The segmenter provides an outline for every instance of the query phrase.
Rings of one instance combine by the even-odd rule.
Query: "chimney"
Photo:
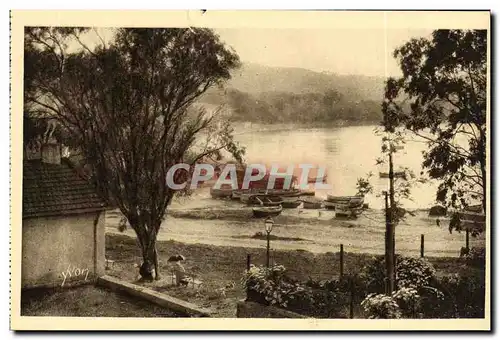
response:
[[[57,143],[51,142],[53,143],[48,143],[42,144],[41,149],[41,158],[43,163],[52,164],[61,164],[61,147],[59,143]]]

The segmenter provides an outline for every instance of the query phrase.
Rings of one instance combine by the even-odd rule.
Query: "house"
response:
[[[53,141],[42,145],[39,151],[40,157],[25,157],[23,168],[22,250],[22,288],[42,286],[62,286],[79,281],[90,281],[97,276],[103,275],[105,268],[105,228],[104,224],[105,204],[99,197],[94,188],[77,170],[68,159],[61,157],[61,145]]]

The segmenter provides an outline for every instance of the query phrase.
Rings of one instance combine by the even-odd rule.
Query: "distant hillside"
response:
[[[319,93],[333,90],[351,98],[361,100],[382,100],[384,85],[384,78],[354,75],[340,75],[329,73],[322,73],[300,68],[271,67],[255,64],[244,64],[240,69],[233,72],[232,78],[228,83],[228,87],[236,89],[242,92],[254,93],[271,92],[288,92],[300,94],[305,93]]]
[[[253,64],[244,64],[241,68],[233,72],[233,76],[224,89],[211,89],[199,101],[205,104],[216,105],[224,104],[230,109],[235,120],[244,121],[272,123],[290,122],[305,123],[310,123],[342,121],[349,123],[369,123],[380,122],[381,118],[380,105],[383,94],[384,78],[357,76],[345,76],[326,73],[321,73],[299,68],[288,68],[270,67]]]

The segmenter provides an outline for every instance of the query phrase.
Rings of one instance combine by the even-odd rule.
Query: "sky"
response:
[[[356,29],[216,29],[222,40],[235,49],[243,62],[257,63],[269,66],[295,67],[304,68],[320,72],[329,72],[346,75],[350,74],[374,76],[395,76],[400,74],[399,66],[392,54],[395,49],[414,37],[429,37],[433,30],[410,30]]]
[[[268,66],[304,68],[319,72],[329,72],[343,75],[394,76],[400,75],[400,69],[393,55],[394,50],[412,38],[419,37],[429,37],[433,30],[373,29],[323,29],[311,28],[289,29],[253,28],[228,28],[226,29],[214,29],[223,41],[237,52],[243,62],[255,63]],[[92,31],[83,41],[90,44],[100,41]],[[96,30],[107,41],[112,35],[108,29],[100,28]]]

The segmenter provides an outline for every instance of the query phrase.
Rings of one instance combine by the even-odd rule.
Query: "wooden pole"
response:
[[[339,279],[342,279],[344,270],[344,251],[343,244],[340,244],[340,266]]]
[[[251,255],[249,254],[247,254],[247,260],[246,265],[247,271],[250,270],[251,262]]]
[[[354,288],[354,284],[352,279],[350,279],[350,289],[349,308],[349,318],[352,319],[354,318],[354,294],[355,296]]]
[[[394,183],[394,173],[393,156],[394,148],[391,142],[389,152],[389,204],[390,202],[389,217],[390,241],[389,243],[391,247],[392,267],[391,269],[392,273],[390,285],[390,294],[396,289],[396,276],[396,263],[395,240],[395,221],[394,216],[396,212],[395,194]]]
[[[469,229],[466,229],[466,248],[467,250],[471,249],[469,248],[470,242],[470,236]]]
[[[421,234],[420,250],[420,256],[423,257],[424,257],[424,234]]]
[[[394,258],[393,249],[394,251],[392,239],[393,234],[391,226],[391,221],[389,207],[388,197],[388,193],[385,191],[385,198],[386,220],[386,249],[385,253],[386,267],[386,275],[388,283],[387,286],[387,294],[390,295],[394,290]]]

